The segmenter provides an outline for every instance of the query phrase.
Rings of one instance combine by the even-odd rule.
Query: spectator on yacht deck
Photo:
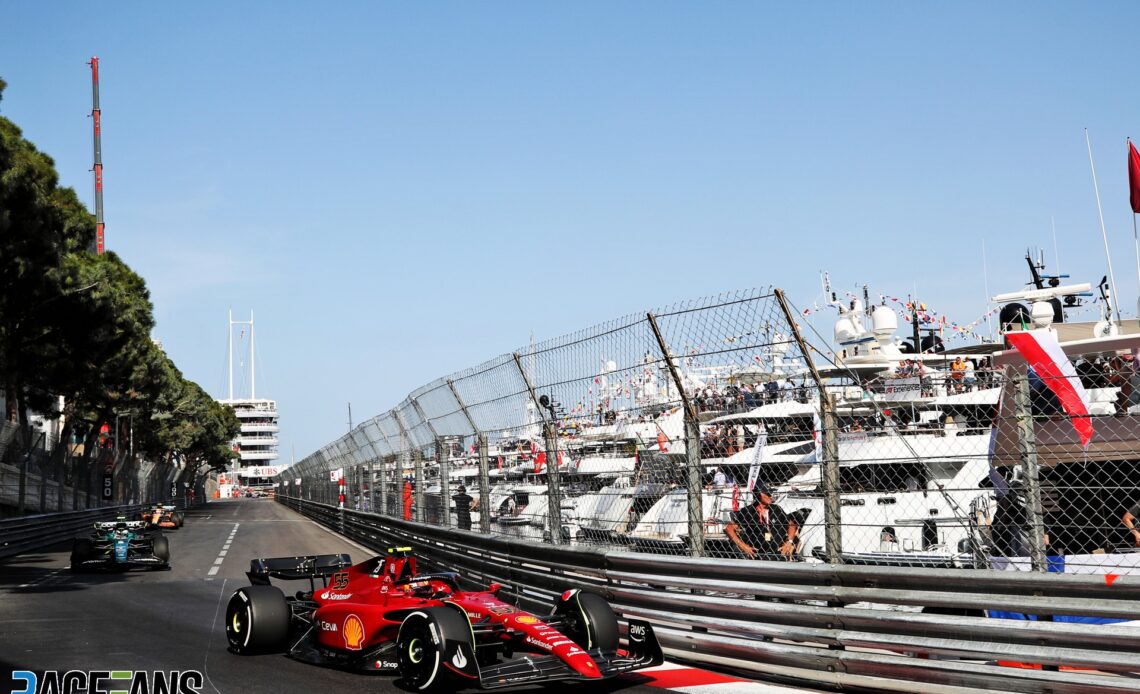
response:
[[[722,488],[728,486],[728,478],[724,471],[719,466],[715,468],[715,472],[713,478],[712,486],[716,488]]]
[[[966,369],[965,362],[961,356],[957,356],[951,365],[951,377],[954,393],[961,393],[963,388],[963,382]]]
[[[963,381],[966,392],[971,392],[977,384],[978,381],[975,366],[973,360],[965,360],[965,364],[964,377]]]
[[[795,385],[789,377],[780,386],[781,401],[790,401],[794,400],[795,392]]]

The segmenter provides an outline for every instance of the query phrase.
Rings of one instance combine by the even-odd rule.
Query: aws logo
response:
[[[365,632],[362,620],[354,614],[350,614],[343,623],[342,632],[347,650],[361,650],[365,636]]]

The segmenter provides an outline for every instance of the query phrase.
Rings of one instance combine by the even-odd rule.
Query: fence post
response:
[[[685,481],[687,501],[687,521],[689,541],[689,554],[694,557],[704,556],[703,489],[701,476],[700,439],[699,418],[695,407],[687,396],[679,373],[666,343],[661,333],[654,314],[649,312],[647,318],[683,404],[686,436],[686,474]]]
[[[489,485],[489,467],[487,439],[477,426],[465,403],[454,384],[453,380],[448,378],[447,382],[455,399],[476,437],[476,444],[479,463],[479,490],[480,530],[483,535],[490,534],[491,509]]]
[[[552,544],[559,545],[563,543],[561,518],[561,496],[556,423],[553,418],[553,407],[547,395],[542,396],[547,399],[545,408],[542,399],[538,397],[528,375],[521,362],[521,356],[514,352],[513,357],[530,395],[542,418],[546,458],[546,468],[548,484],[548,522]],[[546,406],[551,408],[550,417],[547,417]]]
[[[413,493],[413,503],[414,519],[416,523],[423,524],[425,520],[424,497],[424,457],[422,449],[416,448],[412,451],[413,459],[414,478]]]
[[[24,455],[20,470],[18,496],[18,509],[20,515],[24,515],[26,511],[25,500],[26,500],[28,468],[30,463],[30,455]]]
[[[833,400],[827,394],[824,382],[811,357],[810,348],[800,333],[797,322],[788,305],[783,291],[776,287],[774,294],[805,362],[819,391],[819,402],[821,415],[820,450],[822,457],[822,481],[824,488],[824,515],[826,551],[829,564],[838,564],[842,562],[841,504],[839,484],[838,430]]]
[[[1029,524],[1030,557],[1032,570],[1036,572],[1047,572],[1044,525],[1038,463],[1028,373],[1024,376],[1014,376],[1017,380],[1015,392],[1015,413],[1018,429],[1019,452],[1023,468],[1026,496],[1026,508]]]
[[[485,434],[479,433],[476,438],[477,449],[480,473],[479,481],[480,505],[480,530],[483,535],[490,535],[491,518],[493,510],[490,499],[489,476],[488,441]]]
[[[368,484],[367,509],[369,513],[376,513],[375,504],[375,463],[377,459],[375,455],[368,461]],[[375,454],[375,449],[372,450]]]
[[[440,479],[441,511],[440,518],[442,527],[450,528],[450,490],[449,467],[449,456],[445,448],[444,441],[416,399],[414,397],[411,401],[417,413],[428,428],[432,435],[435,443],[436,453],[436,462],[439,469]]]
[[[412,455],[410,448],[410,440],[407,429],[400,416],[398,410],[392,409],[393,417],[399,427],[401,435],[401,446],[399,455],[396,462],[397,467],[396,476],[396,493],[399,500],[400,519],[410,519],[410,511],[406,507],[404,489],[406,482],[404,478],[404,471],[407,467],[408,457]]]
[[[379,513],[382,515],[388,515],[388,476],[387,471],[390,463],[395,459],[394,455],[390,454],[387,456],[379,456],[377,459],[380,464],[380,502]],[[392,445],[391,441],[377,420],[376,430],[384,440],[384,442],[390,451],[396,450]],[[372,511],[375,513],[377,510],[373,499]],[[372,483],[375,486],[375,477],[373,474]]]

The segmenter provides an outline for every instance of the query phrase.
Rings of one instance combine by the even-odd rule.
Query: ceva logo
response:
[[[30,671],[12,671],[12,680],[17,687],[11,689],[11,694],[198,694],[204,685],[204,677],[200,671],[80,671],[76,670],[62,671],[49,670],[39,675]]]

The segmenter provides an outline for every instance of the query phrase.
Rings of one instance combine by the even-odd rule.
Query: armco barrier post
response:
[[[684,410],[686,449],[686,474],[685,479],[687,502],[687,520],[690,555],[696,557],[704,556],[703,489],[701,477],[700,439],[699,420],[697,411],[685,392],[682,380],[653,313],[647,313],[648,321],[681,399]]]

